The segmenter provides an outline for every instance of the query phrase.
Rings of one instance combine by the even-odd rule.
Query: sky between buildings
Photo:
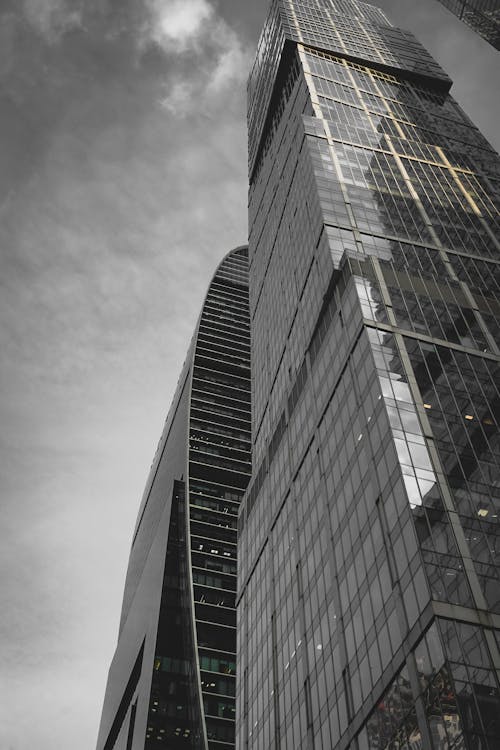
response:
[[[267,0],[13,0],[0,0],[0,297],[2,372],[0,403],[0,477],[3,505],[1,553],[4,572],[0,606],[4,692],[1,703],[0,746],[6,750],[89,750],[95,743],[107,672],[116,640],[123,584],[135,516],[150,465],[206,288],[217,263],[228,250],[247,241],[245,80],[267,8]],[[414,31],[454,79],[454,95],[495,146],[499,146],[500,95],[497,88],[500,55],[433,0],[379,0],[395,23]]]

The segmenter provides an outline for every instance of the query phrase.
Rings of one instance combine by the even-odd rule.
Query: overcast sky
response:
[[[0,304],[1,328],[0,465],[3,508],[0,552],[4,571],[0,601],[2,676],[6,681],[0,705],[0,747],[4,750],[90,750],[95,744],[107,671],[114,649],[131,534],[142,491],[203,297],[216,264],[227,250],[246,241],[246,169],[245,80],[268,4],[265,0],[0,0]],[[394,22],[415,32],[456,81],[452,92],[498,149],[499,92],[495,90],[499,55],[432,0],[387,0],[379,4],[390,11]]]

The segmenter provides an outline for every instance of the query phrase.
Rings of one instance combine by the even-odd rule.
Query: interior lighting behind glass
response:
[[[485,517],[487,516],[489,512],[488,509],[484,508],[480,508],[477,512],[477,514],[481,517]]]
[[[465,415],[465,419],[469,420],[470,421],[474,419],[473,415],[467,414]]]
[[[426,403],[423,404],[423,405],[425,409],[430,409],[433,407],[430,404]]]

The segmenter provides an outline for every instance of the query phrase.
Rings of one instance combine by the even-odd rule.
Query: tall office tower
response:
[[[236,619],[235,602],[236,580],[236,527],[238,506],[250,475],[250,413],[248,279],[248,248],[240,247],[229,253],[219,266],[210,285],[150,473],[138,515],[127,572],[118,643],[109,674],[97,746],[98,750],[229,750],[234,747]]]
[[[496,750],[500,747],[499,692],[500,588],[498,564],[500,372],[500,258],[494,202],[499,195],[500,160],[448,93],[451,81],[410,34],[391,26],[380,9],[352,0],[273,0],[249,81],[249,226],[253,474],[239,517],[237,731],[237,750],[425,749]]]
[[[439,0],[442,4],[461,20],[473,29],[495,48],[500,51],[500,0]]]

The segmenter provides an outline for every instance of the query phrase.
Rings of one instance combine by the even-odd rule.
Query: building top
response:
[[[256,57],[248,80],[249,174],[253,173],[276,83],[280,78],[280,71],[286,68],[289,58],[286,52],[286,47],[294,46],[298,43],[351,60],[366,64],[386,72],[405,76],[409,79],[445,92],[450,89],[452,81],[440,66],[410,32],[392,26],[384,14],[379,8],[354,0],[272,0],[270,10],[259,41]]]

